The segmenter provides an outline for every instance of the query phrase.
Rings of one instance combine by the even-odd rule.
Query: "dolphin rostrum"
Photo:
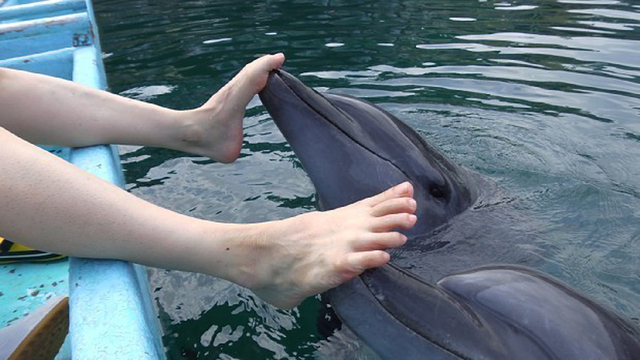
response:
[[[640,332],[629,322],[546,274],[528,267],[509,265],[477,266],[500,262],[526,264],[521,252],[508,252],[502,240],[487,236],[481,244],[485,251],[476,246],[480,231],[466,231],[467,225],[499,222],[505,215],[494,211],[489,199],[497,193],[492,182],[473,172],[456,165],[404,123],[386,111],[368,102],[348,96],[317,93],[283,70],[271,72],[266,86],[259,95],[262,102],[287,140],[314,184],[320,209],[325,210],[343,206],[375,194],[404,181],[410,181],[415,189],[418,223],[405,233],[410,239],[404,247],[392,251],[394,263],[369,271],[329,292],[329,299],[340,319],[383,358],[423,359],[637,359],[640,355]],[[492,222],[482,217],[493,216]]]

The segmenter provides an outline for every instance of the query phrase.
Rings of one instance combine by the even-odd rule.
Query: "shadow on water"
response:
[[[261,54],[283,51],[287,56],[286,69],[318,89],[358,96],[379,104],[405,121],[454,160],[493,179],[516,211],[528,214],[524,220],[539,241],[532,250],[542,259],[539,267],[638,323],[640,316],[640,132],[640,4],[625,0],[435,1],[299,1],[239,2],[225,1],[147,1],[98,0],[96,6],[111,91],[182,110],[200,105],[249,61]],[[222,221],[251,222],[285,218],[314,208],[314,190],[293,153],[257,100],[252,102],[247,113],[242,158],[228,166],[188,154],[151,148],[122,147],[128,190],[155,203],[189,215]],[[151,269],[150,275],[169,358],[366,358],[370,354],[347,335],[339,334],[330,342],[322,340],[317,329],[318,299],[310,299],[290,313],[268,307],[246,290],[209,276]]]

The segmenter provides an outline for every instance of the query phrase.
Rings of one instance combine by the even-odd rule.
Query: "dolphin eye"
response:
[[[432,196],[436,198],[444,198],[445,195],[443,189],[437,186],[432,186],[429,191]]]

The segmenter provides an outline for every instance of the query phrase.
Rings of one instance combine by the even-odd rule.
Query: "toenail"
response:
[[[396,186],[395,189],[394,188],[396,194],[401,194],[405,192],[406,192],[407,188],[407,181]]]

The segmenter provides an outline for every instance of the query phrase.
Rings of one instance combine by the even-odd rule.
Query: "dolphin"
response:
[[[266,86],[259,94],[261,101],[292,148],[316,188],[318,204],[321,210],[334,209],[373,195],[401,182],[410,181],[415,189],[418,223],[405,233],[410,239],[403,248],[391,250],[393,263],[372,270],[328,292],[329,300],[340,319],[383,358],[422,359],[632,359],[640,355],[640,331],[629,322],[548,275],[528,267],[512,265],[480,266],[498,262],[528,265],[530,256],[524,247],[508,246],[491,231],[484,228],[509,217],[504,212],[494,183],[478,174],[455,164],[407,125],[388,112],[368,102],[344,95],[320,94],[283,70],[271,72]],[[466,230],[474,223],[475,230]],[[477,239],[484,236],[479,247]]]

